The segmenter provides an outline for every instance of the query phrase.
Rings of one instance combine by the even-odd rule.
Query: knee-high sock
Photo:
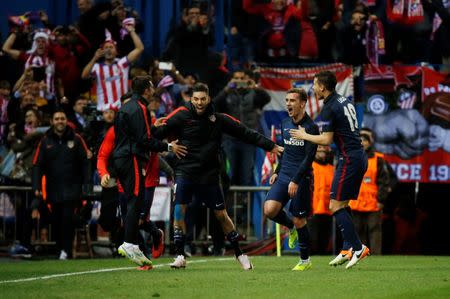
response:
[[[128,198],[127,207],[127,212],[124,225],[125,231],[124,241],[128,243],[137,244],[138,233],[138,229],[139,215],[142,208],[143,202],[140,197],[136,197],[132,196],[134,197]]]
[[[174,242],[177,256],[178,255],[185,255],[184,250],[185,240],[185,236],[182,230],[180,229],[175,229],[174,232]]]
[[[341,234],[343,241],[343,242],[342,250],[349,250],[352,246],[352,244],[347,240],[345,240],[344,236],[342,231],[341,230]],[[353,214],[351,208],[349,206],[345,208],[345,209],[350,217],[353,219]],[[352,221],[353,223],[353,220]]]
[[[309,252],[310,236],[309,231],[307,225],[306,225],[301,228],[297,228],[299,246],[300,248],[300,256],[302,260],[307,260],[309,257]]]
[[[277,215],[275,217],[271,218],[274,221],[291,229],[294,227],[292,220],[290,219],[284,210],[285,209],[281,209]]]
[[[226,237],[227,239],[231,244],[234,250],[235,254],[236,258],[237,257],[243,254],[243,253],[239,246],[239,240],[238,242],[239,236],[239,234],[235,231],[231,231],[233,232],[228,233]]]
[[[150,233],[152,237],[154,247],[158,247],[160,241],[161,235],[161,233],[157,227],[151,220],[145,222],[139,227],[148,233]]]
[[[342,234],[344,241],[344,246],[349,243],[353,249],[353,250],[357,251],[361,249],[362,245],[360,240],[357,234],[351,217],[346,209],[340,209],[333,214],[336,220],[338,226]],[[343,247],[343,249],[349,249],[344,247]]]

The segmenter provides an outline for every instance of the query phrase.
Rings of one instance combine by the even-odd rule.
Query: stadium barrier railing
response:
[[[226,202],[227,210],[237,229],[244,237],[243,243],[256,241],[262,239],[270,229],[270,226],[263,216],[263,211],[262,207],[265,194],[271,187],[266,186],[230,186],[226,196]],[[0,194],[4,193],[9,195],[0,197],[0,217],[1,221],[0,232],[0,244],[4,246],[12,244],[18,238],[18,228],[17,218],[22,208],[29,209],[33,196],[31,187],[27,186],[0,186]],[[206,225],[203,232],[196,233],[194,227],[194,235],[193,242],[208,242],[208,238],[211,234],[211,218],[214,214],[207,210],[206,217]],[[40,229],[39,225],[35,228],[32,244],[43,244],[40,240]],[[95,188],[94,194],[99,195],[101,189]],[[51,239],[44,243],[49,245],[54,244]],[[51,237],[51,225],[49,225],[48,236]]]

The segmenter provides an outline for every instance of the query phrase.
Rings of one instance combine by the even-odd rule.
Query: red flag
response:
[[[271,176],[273,172],[276,168],[278,161],[276,154],[270,152],[266,152],[266,154],[263,165],[262,166],[262,170],[261,175],[262,173],[261,182],[263,184],[265,184],[267,180]],[[276,134],[275,127],[273,124],[271,127],[271,140],[275,142],[276,142]]]

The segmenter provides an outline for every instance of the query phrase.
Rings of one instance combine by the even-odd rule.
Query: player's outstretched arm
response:
[[[299,165],[297,172],[295,176],[292,180],[294,182],[298,184],[300,181],[306,174],[311,167],[314,160],[317,148],[317,144],[310,142],[305,142],[305,156],[304,158]],[[314,136],[318,136],[319,132],[318,128],[314,128],[311,135]]]
[[[296,139],[309,141],[316,144],[321,145],[330,145],[333,141],[333,132],[323,132],[319,135],[314,135],[306,133],[305,128],[304,128],[300,126],[299,127],[298,129],[292,129],[289,131],[291,136],[292,137]]]
[[[256,131],[251,129],[240,123],[240,121],[227,114],[217,113],[216,115],[218,120],[222,122],[222,126],[221,127],[223,132],[232,136],[238,139],[243,142],[257,146],[267,151],[271,151],[272,153],[281,154],[283,148],[277,145],[272,141]]]

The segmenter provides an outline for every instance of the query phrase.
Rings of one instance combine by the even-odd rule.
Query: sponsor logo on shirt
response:
[[[284,139],[284,143],[287,145],[300,146],[304,146],[304,140],[300,140],[292,138],[288,139],[290,140]]]

